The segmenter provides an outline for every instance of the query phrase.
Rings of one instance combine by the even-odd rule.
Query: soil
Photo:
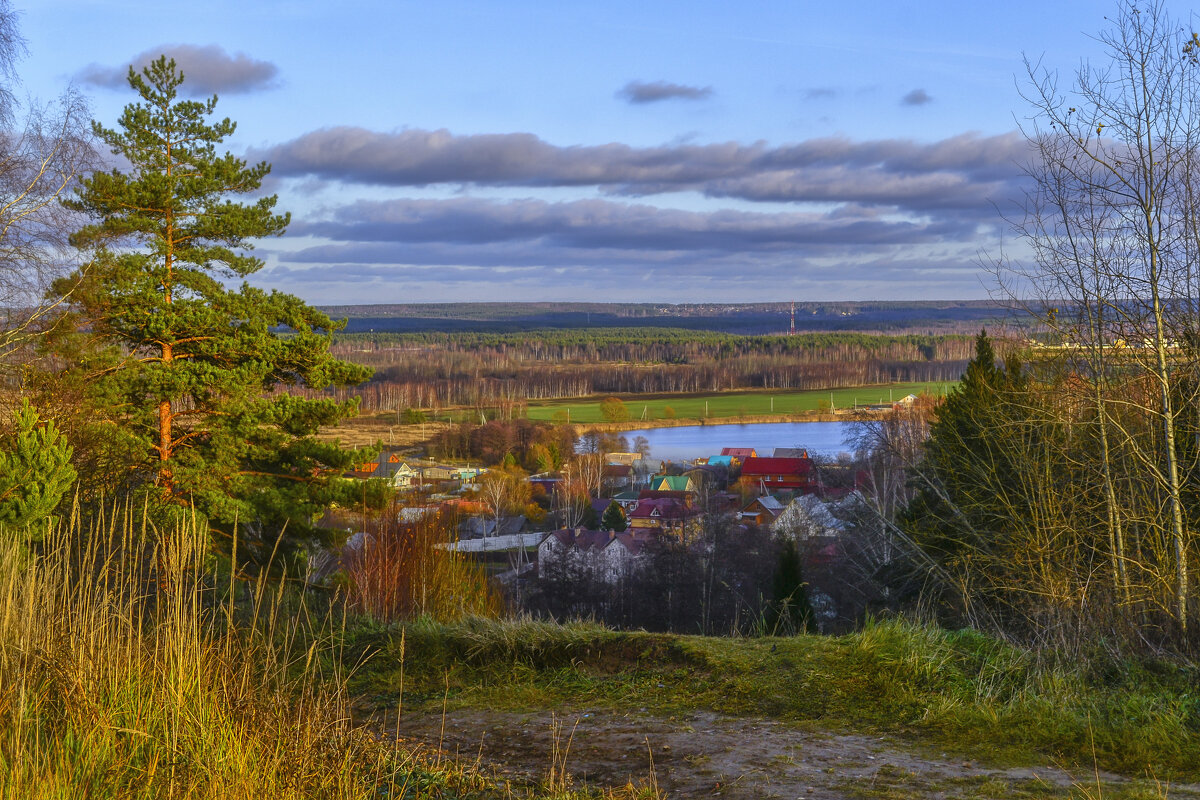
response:
[[[669,718],[598,711],[556,715],[547,711],[526,714],[460,709],[446,714],[410,713],[380,719],[390,735],[477,765],[516,785],[535,785],[563,767],[576,787],[615,788],[655,783],[667,797],[780,798],[935,798],[1111,796],[1116,789],[1134,790],[1130,778],[1106,773],[1073,773],[1051,764],[1034,767],[998,767],[918,751],[894,739],[825,732],[768,720],[726,717],[708,712]],[[1168,787],[1170,798],[1200,798],[1199,784]],[[1156,798],[1164,788],[1150,783],[1143,789]]]

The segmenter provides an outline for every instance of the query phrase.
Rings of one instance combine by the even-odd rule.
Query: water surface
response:
[[[842,422],[788,422],[780,423],[724,424],[669,427],[633,430],[622,432],[632,445],[636,436],[644,436],[650,443],[652,459],[680,460],[720,454],[721,449],[727,447],[754,447],[760,456],[770,456],[776,447],[806,448],[814,454],[833,455],[851,449],[845,442],[854,423]]]

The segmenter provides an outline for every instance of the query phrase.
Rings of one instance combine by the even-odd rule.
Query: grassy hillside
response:
[[[400,627],[357,630],[349,639],[347,656],[369,659],[350,684],[354,693],[389,708],[486,708],[516,711],[606,709],[674,715],[700,709],[735,715],[758,716],[828,729],[899,734],[918,743],[975,759],[1020,763],[1050,759],[1086,770],[1096,766],[1129,775],[1191,780],[1200,778],[1200,700],[1193,691],[1200,674],[1164,664],[1103,661],[1065,665],[1043,664],[1029,652],[970,631],[951,632],[900,622],[882,622],[849,636],[735,639],[615,632],[591,625],[473,622],[449,626],[423,621]]]

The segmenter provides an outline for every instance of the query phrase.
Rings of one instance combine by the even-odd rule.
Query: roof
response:
[[[552,538],[564,546],[586,551],[599,552],[612,545],[622,546],[633,555],[638,555],[657,541],[655,535],[644,531],[628,531],[616,534],[606,531],[595,531],[584,529],[561,529],[552,532],[543,539],[543,543]]]
[[[768,511],[777,516],[783,511],[784,505],[774,497],[769,495],[756,498],[747,505],[745,510],[750,510],[755,504],[760,505],[763,509]]]
[[[689,491],[689,485],[693,483],[688,476],[657,476],[652,480],[652,484],[660,491]]]
[[[793,475],[807,477],[813,469],[813,462],[807,458],[771,458],[748,458],[744,463],[742,469],[742,475]]]
[[[727,447],[722,449],[721,456],[729,456],[739,458],[749,458],[757,456],[755,448],[735,447]]]
[[[634,471],[631,465],[614,465],[610,464],[603,467],[602,476],[605,478],[611,478],[618,477],[625,478],[632,477]]]
[[[773,452],[773,457],[778,458],[808,458],[808,452],[806,448],[792,448],[776,447]]]
[[[645,499],[640,501],[638,505],[629,515],[631,519],[683,519],[698,515],[702,512],[688,508],[686,504],[679,499],[665,498]]]
[[[712,456],[708,457],[707,462],[708,465],[717,465],[732,466],[732,461],[734,457],[730,455],[721,455],[717,456]]]
[[[537,546],[544,540],[545,534],[537,532],[535,533],[521,533],[502,535],[479,539],[461,540],[457,542],[436,544],[435,547],[461,552],[475,552],[473,553],[504,551]]]

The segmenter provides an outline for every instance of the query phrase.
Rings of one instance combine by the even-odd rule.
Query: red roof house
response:
[[[762,458],[747,458],[742,467],[741,480],[746,486],[763,486],[769,493],[782,489],[803,493],[818,493],[820,486],[815,466],[810,458],[783,458],[766,457]]]

